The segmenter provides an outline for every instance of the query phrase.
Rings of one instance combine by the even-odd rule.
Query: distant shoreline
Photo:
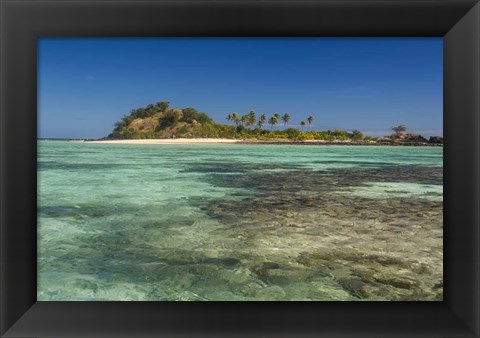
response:
[[[259,141],[245,140],[240,142],[242,144],[267,144],[291,145],[322,145],[326,146],[331,145],[358,146],[416,146],[439,147],[443,147],[443,144],[439,144],[419,142],[391,142],[393,143],[369,141],[368,142],[356,141],[349,141],[333,140],[335,141],[317,140],[293,141],[289,140],[283,141]]]
[[[239,144],[262,145],[328,145],[373,146],[417,146],[442,147],[443,144],[416,142],[390,142],[392,143],[371,141],[367,142],[344,141],[338,140],[331,141],[321,140],[306,140],[302,141],[282,140],[265,140],[243,139],[206,138],[178,138],[176,139],[128,139],[106,140],[86,140],[83,141],[91,144],[139,144],[143,145],[150,144],[168,145],[189,144]]]

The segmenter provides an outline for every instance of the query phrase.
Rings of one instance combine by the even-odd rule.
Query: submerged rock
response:
[[[263,262],[263,263],[256,265],[252,268],[252,271],[258,275],[261,276],[268,276],[269,272],[269,270],[275,269],[279,269],[280,268],[279,264],[272,262]]]
[[[357,278],[342,278],[338,280],[338,282],[342,287],[355,297],[360,298],[366,298],[370,295],[367,288],[367,284],[362,281],[361,279]]]
[[[393,286],[397,288],[407,289],[411,289],[415,287],[418,283],[414,280],[413,279],[399,276],[393,275],[388,276],[384,274],[376,274],[372,276],[375,280],[383,284],[385,284]]]
[[[263,288],[259,290],[255,293],[255,296],[261,300],[282,300],[286,295],[286,294],[282,287],[274,285],[275,286],[271,286]]]
[[[202,260],[202,263],[211,264],[218,264],[228,266],[234,266],[240,264],[241,262],[239,259],[230,257],[226,257],[228,258],[207,258]]]

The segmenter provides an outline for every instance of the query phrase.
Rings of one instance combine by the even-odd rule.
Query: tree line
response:
[[[263,125],[268,122],[271,127],[271,131],[281,120],[282,122],[285,130],[287,125],[291,118],[290,113],[284,113],[282,116],[278,113],[272,114],[269,119],[265,113],[261,114],[258,118],[255,111],[251,110],[250,112],[241,116],[236,112],[227,115],[227,120],[235,123],[237,127],[253,129],[262,129]],[[312,124],[314,120],[313,116],[309,115],[306,123],[303,119],[300,124],[303,129],[306,126],[308,121],[308,127]]]
[[[307,139],[344,140],[351,139],[355,141],[360,141],[364,139],[363,132],[354,129],[352,133],[342,130],[336,130],[316,131],[312,130],[308,131],[305,130],[308,125],[309,129],[314,121],[314,117],[310,114],[305,120],[301,120],[300,124],[301,130],[294,128],[287,128],[288,123],[291,121],[291,115],[287,112],[282,115],[278,113],[274,113],[269,117],[264,113],[258,116],[253,109],[248,113],[240,116],[237,112],[232,113],[227,115],[226,120],[232,122],[236,125],[237,132],[245,137],[270,138]],[[283,122],[283,130],[274,130],[274,127]],[[270,125],[270,132],[261,128],[267,123]],[[373,140],[374,138],[370,137],[366,140]]]

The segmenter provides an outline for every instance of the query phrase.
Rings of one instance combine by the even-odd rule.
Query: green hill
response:
[[[196,138],[200,137],[219,138],[234,138],[236,131],[235,127],[214,122],[208,115],[190,107],[182,109],[174,108],[169,108],[169,102],[164,101],[154,104],[150,104],[145,107],[132,110],[130,114],[123,117],[120,121],[116,122],[112,133],[107,136],[107,139],[142,139],[165,138]]]

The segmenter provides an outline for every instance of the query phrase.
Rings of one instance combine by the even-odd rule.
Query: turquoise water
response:
[[[439,147],[323,146],[299,145],[126,145],[55,141],[39,141],[38,180],[38,300],[351,300],[441,300],[443,293],[443,149]]]

